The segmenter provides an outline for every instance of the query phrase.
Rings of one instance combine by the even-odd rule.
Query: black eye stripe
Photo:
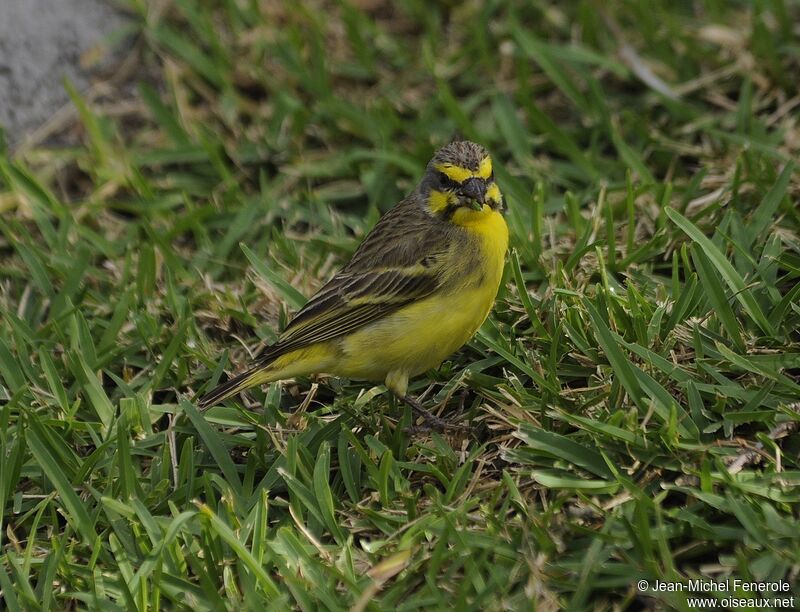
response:
[[[449,189],[455,189],[461,184],[456,181],[452,179],[445,174],[441,172],[438,173],[439,184],[442,188]]]

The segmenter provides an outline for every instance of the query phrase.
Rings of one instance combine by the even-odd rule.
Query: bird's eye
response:
[[[459,183],[449,177],[445,174],[440,172],[438,174],[439,188],[447,190],[454,190],[458,187]]]

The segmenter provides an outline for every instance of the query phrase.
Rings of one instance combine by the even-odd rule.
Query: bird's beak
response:
[[[485,202],[486,192],[486,183],[481,179],[473,177],[466,180],[462,185],[460,191],[461,195],[468,199],[468,206],[477,211],[481,210]]]

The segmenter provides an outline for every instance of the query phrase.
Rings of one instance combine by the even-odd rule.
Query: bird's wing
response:
[[[343,335],[386,316],[405,305],[430,295],[441,285],[443,256],[449,248],[447,232],[409,210],[402,211],[402,203],[383,217],[361,245],[347,266],[317,292],[293,318],[276,344],[266,349],[259,358],[259,362],[267,362],[290,351]],[[398,207],[405,215],[401,224],[395,224]]]

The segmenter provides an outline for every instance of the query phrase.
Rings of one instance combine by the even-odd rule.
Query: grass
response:
[[[688,593],[640,591],[637,582],[739,579],[788,582],[795,598],[800,567],[800,404],[800,176],[793,162],[800,151],[798,5],[789,1],[565,3],[324,1],[281,3],[130,0],[130,31],[137,43],[109,87],[70,93],[79,116],[47,142],[25,143],[0,155],[0,593],[4,609],[419,609],[691,609]],[[413,187],[432,151],[458,134],[489,147],[506,200],[513,248],[496,310],[469,346],[412,386],[449,419],[469,424],[469,436],[407,436],[410,416],[379,387],[325,377],[270,386],[200,415],[191,400],[276,337],[289,315],[347,259],[378,216]]]

